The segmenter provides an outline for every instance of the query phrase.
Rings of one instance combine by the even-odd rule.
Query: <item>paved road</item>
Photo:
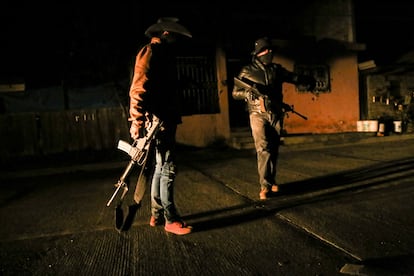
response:
[[[147,193],[128,231],[118,233],[114,228],[114,208],[105,206],[114,189],[114,185],[128,161],[123,155],[104,163],[67,164],[33,164],[34,170],[27,166],[22,170],[3,171],[0,178],[0,215],[3,225],[0,229],[0,275],[7,275],[414,275],[414,185],[414,136],[376,137],[367,141],[329,145],[324,143],[305,146],[282,146],[279,167],[280,195],[259,202],[255,155],[251,150],[235,150],[223,148],[195,149],[182,149],[179,154],[176,193],[177,206],[183,216],[194,228],[194,233],[184,236],[176,236],[165,232],[161,226],[154,228],[149,227],[149,202]],[[126,212],[132,199],[128,196],[124,205]],[[132,174],[131,183],[137,178]]]

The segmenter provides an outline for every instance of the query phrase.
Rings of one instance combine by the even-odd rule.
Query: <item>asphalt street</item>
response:
[[[414,135],[394,135],[387,137],[372,137],[364,139],[331,143],[289,144],[282,146],[278,168],[278,180],[281,192],[265,201],[259,201],[255,153],[251,150],[237,150],[224,147],[198,148],[180,147],[177,163],[178,169],[175,192],[177,206],[182,216],[193,228],[193,233],[183,236],[166,233],[162,226],[150,227],[148,223],[150,218],[148,190],[139,209],[133,207],[130,189],[123,205],[125,214],[133,214],[130,227],[120,232],[114,228],[114,203],[109,207],[105,205],[115,190],[114,186],[129,161],[123,153],[100,156],[80,156],[10,164],[2,168],[0,179],[0,214],[2,225],[0,229],[0,275],[414,275],[414,144]],[[131,188],[135,182],[138,169],[134,169],[129,180]]]

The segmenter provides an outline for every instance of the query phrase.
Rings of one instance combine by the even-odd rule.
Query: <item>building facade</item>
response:
[[[189,3],[175,10],[184,22],[201,21],[192,27],[194,40],[182,53],[178,60],[181,77],[189,80],[189,86],[183,89],[184,108],[183,123],[178,127],[177,140],[180,144],[203,147],[218,143],[225,143],[231,145],[232,135],[237,128],[248,128],[248,117],[243,104],[232,99],[233,80],[243,65],[249,62],[255,39],[264,36],[271,38],[274,47],[275,61],[289,70],[311,74],[317,79],[317,90],[310,92],[286,83],[283,89],[286,103],[293,105],[296,111],[306,116],[307,120],[290,112],[284,123],[287,134],[325,134],[357,131],[357,121],[361,119],[358,61],[358,52],[363,51],[365,46],[355,41],[354,9],[352,0],[312,1],[292,0],[282,9],[274,10],[262,6],[252,7],[248,10],[236,7],[228,9],[208,4],[206,9],[193,9]],[[127,113],[127,80],[125,86],[106,85],[82,89],[72,89],[64,86],[27,92],[19,95],[1,97],[2,114],[0,120],[2,132],[0,152],[5,159],[10,156],[45,155],[73,151],[115,148],[119,139],[129,140]],[[143,28],[149,25],[140,18]],[[28,102],[35,106],[34,110],[29,108]],[[14,113],[11,107],[15,107],[20,112]]]
[[[286,84],[283,89],[286,103],[292,104],[295,110],[307,116],[308,121],[291,113],[285,120],[285,129],[288,134],[319,134],[347,132],[353,132],[357,130],[357,122],[360,118],[358,70],[358,52],[364,50],[365,45],[355,42],[355,31],[353,7],[353,1],[349,0],[318,1],[299,1],[299,8],[289,10],[283,15],[277,14],[268,16],[268,20],[259,24],[251,22],[245,23],[257,27],[244,32],[243,36],[234,32],[232,27],[228,27],[218,44],[216,53],[217,89],[220,113],[214,114],[200,114],[185,117],[183,125],[178,130],[178,142],[199,146],[203,146],[213,143],[217,140],[227,141],[231,138],[232,132],[235,128],[248,126],[248,118],[242,104],[235,103],[231,96],[233,85],[232,80],[244,64],[249,61],[249,56],[253,46],[254,40],[263,35],[271,37],[275,52],[275,61],[291,71],[302,72],[313,75],[317,80],[317,90],[312,92],[302,90],[294,85]],[[245,14],[235,14],[235,21],[246,18]],[[254,15],[247,19],[256,20]]]

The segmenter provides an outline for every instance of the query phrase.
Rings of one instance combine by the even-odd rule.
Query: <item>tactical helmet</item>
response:
[[[161,33],[165,31],[171,32],[183,35],[191,38],[192,36],[190,32],[185,27],[178,23],[179,19],[174,17],[163,17],[159,19],[158,19],[157,23],[156,23],[152,25],[145,31],[145,35],[149,37],[151,37],[156,34]]]
[[[252,55],[255,55],[261,52],[266,49],[271,49],[272,47],[271,42],[267,37],[263,37],[256,40],[254,45],[255,47],[253,53],[252,51]]]

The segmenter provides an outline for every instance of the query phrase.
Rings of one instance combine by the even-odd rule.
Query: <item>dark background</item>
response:
[[[266,23],[262,30],[254,30],[249,22],[253,21],[260,25],[261,19],[270,14],[294,15],[297,11],[297,7],[306,5],[307,1],[292,0],[282,8],[274,9],[265,5],[255,6],[228,5],[221,7],[205,3],[177,6],[173,4],[157,3],[148,3],[142,4],[137,1],[125,1],[96,4],[76,1],[42,4],[5,1],[0,5],[2,12],[1,25],[0,81],[9,81],[15,79],[24,79],[27,88],[58,85],[65,79],[76,79],[79,85],[100,83],[104,81],[115,81],[126,77],[137,50],[147,39],[143,34],[146,28],[162,16],[178,16],[184,26],[188,27],[201,44],[211,43],[212,39],[223,34],[216,31],[221,29],[234,30],[234,39],[242,35],[259,37],[266,32]],[[414,4],[406,1],[392,0],[379,2],[365,1],[355,1],[355,16],[357,42],[366,44],[367,50],[359,54],[360,62],[373,59],[379,64],[392,62],[401,54],[412,49],[414,18],[412,11]],[[236,23],[234,16],[239,16],[247,11],[250,19],[243,25]]]
[[[414,27],[414,13],[412,12],[414,7],[414,2],[398,0],[366,1],[360,0],[355,2],[355,17],[357,42],[366,43],[367,50],[360,53],[359,58],[361,62],[366,60],[373,59],[379,64],[386,64],[394,62],[401,54],[414,49],[414,40],[412,28]]]

